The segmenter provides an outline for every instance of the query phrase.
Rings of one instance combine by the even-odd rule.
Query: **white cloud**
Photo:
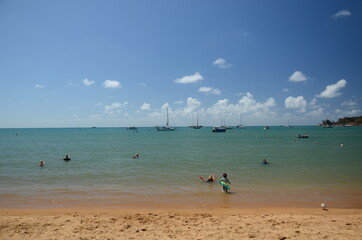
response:
[[[82,83],[86,86],[89,86],[94,84],[96,82],[91,80],[85,79],[81,81],[83,82]]]
[[[343,106],[352,107],[357,105],[357,102],[355,102],[351,100],[347,101],[345,101],[340,105]]]
[[[195,72],[195,74],[193,75],[185,76],[181,78],[175,80],[176,83],[185,84],[191,83],[195,83],[200,81],[204,79],[199,72]]]
[[[149,118],[147,121],[152,125],[162,124],[165,120],[166,116],[166,107],[169,111],[170,123],[178,125],[188,125],[192,116],[197,112],[200,119],[203,125],[209,125],[220,124],[220,116],[228,125],[238,124],[240,120],[239,118],[240,114],[247,117],[250,121],[251,125],[263,125],[278,124],[279,122],[278,116],[275,109],[276,103],[273,97],[268,98],[263,101],[257,101],[249,92],[240,97],[240,98],[236,103],[232,103],[227,99],[220,99],[208,108],[202,108],[202,104],[197,98],[189,97],[183,101],[185,105],[177,106],[177,108],[173,110],[168,103],[163,104],[160,109],[152,108],[156,111],[151,111],[147,114]],[[175,124],[172,120],[176,120]]]
[[[179,101],[174,101],[174,104],[181,105],[179,104],[183,104],[183,101],[181,100],[177,100]]]
[[[98,114],[92,114],[90,117],[91,120],[100,120],[101,118],[102,117]]]
[[[229,68],[233,65],[227,62],[226,61],[226,60],[222,58],[219,58],[213,62],[213,65],[216,66],[220,68]]]
[[[350,11],[348,10],[339,10],[338,12],[333,15],[332,14],[332,18],[338,18],[350,16],[352,15]]]
[[[104,109],[105,109],[104,112],[111,115],[117,114],[121,113],[121,109],[126,105],[129,103],[127,102],[121,103],[117,102],[115,102],[110,105],[106,105]]]
[[[258,102],[255,100],[254,99],[252,94],[248,92],[247,92],[246,96],[244,96],[240,99],[238,104],[243,107],[245,108],[245,112],[251,112],[260,111],[267,112],[268,110],[276,105],[275,102],[274,98],[272,97],[268,99],[263,103],[262,102]]]
[[[216,95],[220,95],[221,93],[221,91],[219,89],[211,87],[200,87],[198,91],[201,92],[203,92],[209,94]]]
[[[175,112],[176,115],[183,116],[189,115],[197,111],[201,105],[201,103],[198,99],[190,97],[187,98],[186,107],[183,108],[176,111]]]
[[[142,87],[146,87],[146,85],[147,84],[143,83],[138,84]]]
[[[346,110],[336,109],[335,112],[340,116],[338,117],[343,117],[350,116],[348,117],[356,116],[360,115],[362,111],[360,109],[356,109]]]
[[[303,96],[293,97],[290,96],[285,99],[285,107],[288,109],[300,109],[297,111],[302,112],[306,112],[307,102],[304,98]]]
[[[210,94],[215,95],[220,95],[221,93],[221,91],[219,89],[215,88],[210,92]]]
[[[341,89],[345,87],[347,83],[347,81],[343,79],[341,80],[339,80],[336,84],[328,85],[325,90],[318,95],[316,95],[316,97],[323,98],[333,98],[341,95],[342,94],[338,91]]]
[[[104,87],[107,88],[121,88],[122,86],[122,85],[119,81],[111,80],[105,80],[103,84]]]
[[[289,81],[294,82],[302,82],[307,80],[308,78],[300,71],[296,71],[289,77]]]
[[[46,86],[37,84],[36,83],[35,88],[46,88],[44,87]]]
[[[148,111],[146,110],[150,110],[150,104],[146,103],[143,103],[143,104],[140,109],[143,110]]]
[[[317,108],[321,107],[317,104],[317,100],[318,99],[314,98],[309,102],[310,107],[314,109]]]
[[[322,108],[318,108],[318,109],[311,111],[307,112],[306,115],[306,116],[311,117],[322,119],[324,117],[325,117],[324,109]]]
[[[168,103],[164,103],[161,107],[162,108],[158,111],[155,111],[148,114],[150,117],[156,119],[156,118],[160,118],[164,119],[166,112],[166,110],[168,107],[169,115],[173,114],[172,113],[172,109],[170,108]]]
[[[201,92],[209,93],[213,88],[209,87],[200,87],[198,91]]]
[[[154,119],[157,119],[157,121],[164,121],[166,118],[166,114],[168,108],[169,117],[170,121],[173,121],[173,116],[174,118],[175,114],[173,110],[170,106],[169,103],[164,103],[159,110],[155,111],[152,112],[148,114],[148,116]],[[160,124],[159,122],[158,124]]]
[[[310,103],[310,105],[315,106],[317,103],[317,99],[315,98],[313,98]]]
[[[288,92],[290,90],[288,88],[284,88],[283,90],[282,88],[282,92]]]
[[[218,119],[222,116],[229,119],[233,117],[233,114],[238,113],[243,114],[247,113],[250,118],[254,118],[259,121],[266,121],[271,120],[269,119],[277,114],[271,109],[276,106],[274,98],[272,97],[268,99],[264,102],[260,102],[256,101],[251,93],[247,92],[245,96],[244,96],[235,104],[230,104],[228,99],[222,99],[217,102],[212,106],[206,110],[206,114],[210,114],[212,116],[216,119]]]

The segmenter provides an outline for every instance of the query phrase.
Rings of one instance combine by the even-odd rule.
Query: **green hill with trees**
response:
[[[331,126],[362,126],[362,116],[358,116],[360,117],[349,117],[339,118],[338,121],[335,122],[327,119],[328,120],[323,120],[320,126],[326,127]]]

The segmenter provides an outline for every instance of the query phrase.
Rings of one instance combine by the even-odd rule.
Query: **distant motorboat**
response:
[[[166,125],[164,126],[156,126],[156,130],[159,131],[175,131],[176,128],[174,127],[169,127],[169,122],[168,107],[167,110],[167,118]]]
[[[222,126],[218,127],[214,126],[216,127],[213,127],[212,132],[226,132],[226,128]]]
[[[127,127],[126,130],[137,130],[137,127],[133,126],[129,127]]]
[[[309,138],[309,136],[307,135],[302,135],[298,134],[298,138]]]
[[[267,130],[271,129],[268,127],[270,126],[266,126],[262,129]]]

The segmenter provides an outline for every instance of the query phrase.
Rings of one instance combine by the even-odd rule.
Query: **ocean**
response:
[[[330,207],[349,208],[362,208],[362,127],[334,128],[323,128],[316,126],[296,126],[292,128],[272,125],[268,131],[256,126],[243,129],[231,129],[224,133],[212,133],[210,126],[199,129],[180,127],[173,132],[159,132],[152,128],[139,128],[136,132],[124,128],[78,128],[0,129],[0,208],[53,208],[76,207],[125,208],[206,208],[221,207],[225,208],[260,207],[319,207],[323,201]],[[218,181],[226,172],[231,183],[231,193],[223,193]],[[206,178],[212,174],[216,174],[216,183],[203,183],[198,176]],[[298,134],[309,135],[309,138],[297,139]],[[62,160],[67,153],[72,159],[67,162]],[[271,164],[261,165],[262,159],[266,159]],[[44,167],[38,166],[41,160],[45,161]],[[139,158],[132,158],[138,152]]]

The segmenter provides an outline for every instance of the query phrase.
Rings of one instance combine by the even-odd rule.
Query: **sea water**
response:
[[[207,207],[239,207],[294,206],[299,207],[318,206],[324,201],[330,206],[351,208],[362,207],[362,127],[339,128],[323,128],[315,126],[297,126],[290,128],[279,126],[265,130],[261,127],[248,127],[244,129],[231,129],[224,133],[212,133],[210,126],[199,129],[180,127],[173,132],[159,132],[152,128],[138,128],[137,132],[121,128],[74,128],[34,129],[0,129],[0,208],[97,207],[179,207],[184,208]],[[231,182],[231,193],[225,194],[218,182],[210,183],[201,182],[199,176],[206,178],[212,174],[216,174],[216,180],[220,179],[225,172]],[[66,154],[70,155],[71,161],[62,160]],[[271,164],[261,165],[262,159],[266,159]],[[304,139],[297,138],[298,134],[310,136]],[[45,161],[44,167],[38,166],[41,160]],[[132,158],[138,152],[139,158]]]

